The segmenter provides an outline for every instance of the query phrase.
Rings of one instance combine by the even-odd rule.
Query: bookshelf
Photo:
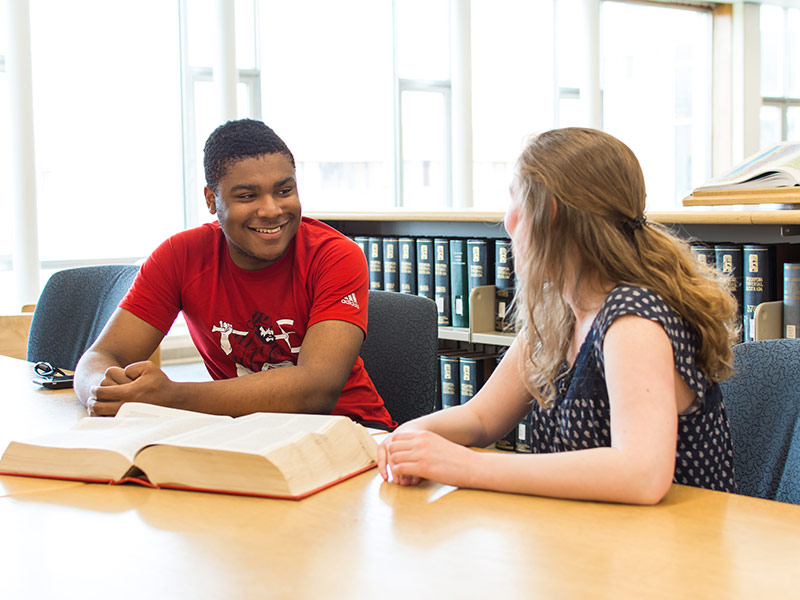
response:
[[[709,242],[761,243],[800,243],[800,209],[753,209],[747,206],[732,207],[728,206],[712,207],[689,207],[680,211],[647,213],[648,220],[665,225],[681,237]],[[408,211],[397,209],[388,211],[365,212],[311,211],[308,215],[327,223],[347,235],[451,237],[481,237],[498,239],[508,237],[503,225],[504,212],[482,211]],[[470,298],[470,319],[468,328],[439,327],[439,337],[443,340],[501,346],[508,346],[514,338],[513,334],[494,332],[494,286],[480,286],[472,291]]]

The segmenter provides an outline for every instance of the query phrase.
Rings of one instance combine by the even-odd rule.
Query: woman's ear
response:
[[[552,208],[550,221],[552,226],[554,224],[558,210],[558,202],[557,198],[554,194],[551,199]]]

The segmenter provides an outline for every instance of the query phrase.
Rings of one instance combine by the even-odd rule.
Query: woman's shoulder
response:
[[[656,292],[644,287],[628,284],[620,284],[608,294],[601,310],[609,316],[625,314],[635,314],[647,318],[658,318],[665,316],[673,317],[675,313],[667,302]]]
[[[632,315],[660,323],[673,340],[685,340],[691,335],[689,326],[686,322],[668,303],[661,295],[654,291],[644,287],[628,284],[621,284],[612,290],[608,295],[596,321],[596,325],[600,332],[601,340],[607,330],[616,319],[622,316]]]

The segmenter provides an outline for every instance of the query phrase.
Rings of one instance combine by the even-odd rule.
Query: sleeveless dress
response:
[[[602,348],[605,333],[614,320],[623,315],[633,314],[661,323],[671,342],[676,368],[690,389],[696,393],[697,399],[678,419],[678,436],[674,482],[709,489],[734,492],[733,456],[728,420],[719,385],[709,381],[696,365],[696,340],[687,323],[656,293],[644,288],[621,284],[608,295],[570,369],[565,361],[557,381],[557,395],[550,409],[533,402],[531,432],[533,453],[547,453],[611,446],[610,425],[610,407],[605,379]]]

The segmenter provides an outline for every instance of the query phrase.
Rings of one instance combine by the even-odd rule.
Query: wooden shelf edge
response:
[[[701,225],[781,225],[800,224],[800,204],[798,209],[770,210],[721,210],[710,207],[706,210],[655,211],[646,213],[649,220],[666,225],[674,224]],[[459,211],[417,212],[398,211],[379,212],[322,212],[310,211],[307,215],[322,221],[339,221],[368,222],[372,221],[411,222],[478,222],[499,224],[503,221],[504,213],[498,212],[469,212]]]
[[[308,211],[307,215],[318,220],[327,221],[391,221],[446,222],[482,222],[501,223],[505,217],[505,212],[460,210],[428,211],[409,211],[397,209],[393,210],[369,212],[353,211]]]

